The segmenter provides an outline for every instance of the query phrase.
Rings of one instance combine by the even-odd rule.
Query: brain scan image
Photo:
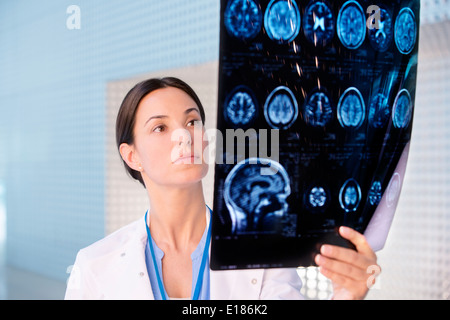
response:
[[[388,120],[390,116],[390,108],[388,104],[388,99],[381,93],[379,93],[372,97],[370,103],[368,119],[370,125],[375,128],[382,128],[386,125]]]
[[[323,1],[313,1],[306,7],[303,21],[303,25],[304,33],[307,39],[316,46],[326,46],[332,39],[334,35],[335,25],[335,19],[331,10],[327,4]]]
[[[253,0],[231,0],[228,4],[224,14],[224,23],[227,30],[230,35],[241,40],[251,40],[260,32],[262,25],[262,13],[258,4]]]
[[[340,10],[337,21],[337,33],[339,38],[341,42],[346,48],[351,49],[357,49],[364,41],[366,33],[366,21],[365,14],[361,6],[357,2],[352,0],[345,3]]]
[[[273,90],[266,100],[264,107],[264,113],[266,120],[272,128],[277,129],[286,129],[290,127],[294,122],[297,118],[298,114],[298,105],[296,100],[292,92],[288,87],[281,86]]]
[[[308,200],[308,205],[312,208],[321,208],[325,206],[327,202],[328,199],[327,194],[324,188],[320,186],[315,186],[309,191]]]
[[[224,184],[224,199],[229,212],[232,223],[232,234],[239,234],[275,233],[280,231],[281,223],[281,218],[286,215],[288,207],[286,199],[291,193],[290,184],[290,180],[286,171],[278,162],[269,159],[255,158],[248,158],[236,164],[226,177]]]
[[[406,89],[402,89],[397,95],[394,102],[393,111],[393,123],[396,128],[405,128],[409,125],[412,115],[412,109],[411,98],[409,93]]]
[[[333,112],[330,99],[324,92],[320,91],[316,91],[307,99],[304,105],[304,119],[307,124],[314,127],[322,127],[327,125],[331,120],[333,116]]]
[[[237,127],[249,125],[252,121],[256,118],[258,109],[256,100],[253,95],[250,89],[244,86],[238,86],[231,92],[225,102],[224,109],[224,115],[226,120],[230,123]]]
[[[374,181],[371,186],[369,191],[368,194],[369,203],[372,205],[378,205],[381,200],[382,196],[382,186],[380,182],[378,181]]]
[[[361,190],[359,185],[355,179],[349,178],[343,185],[340,190],[339,199],[341,207],[347,212],[352,212],[356,211],[360,202],[361,198]]]
[[[373,48],[381,52],[387,51],[391,44],[393,35],[393,22],[391,17],[387,10],[380,8],[379,14],[378,29],[376,26],[373,28],[368,30],[369,39],[371,44]]]
[[[215,131],[209,139],[208,157],[214,161],[214,188],[207,190],[214,194],[213,205],[210,266],[212,270],[225,270],[310,267],[318,265],[314,259],[318,246],[324,243],[352,249],[352,243],[338,234],[339,226],[347,226],[363,234],[367,231],[378,250],[383,247],[401,191],[412,134],[417,88],[418,59],[420,32],[420,0],[397,1],[321,0],[220,0],[220,28]]]
[[[270,39],[278,41],[285,41],[290,42],[297,36],[300,29],[301,17],[295,0],[272,0],[269,4],[265,12],[264,21],[265,29]]]
[[[357,88],[351,87],[344,92],[340,99],[338,104],[337,111],[338,119],[342,127],[347,128],[356,128],[360,126],[363,122],[365,117],[365,106],[363,98],[361,94]]]
[[[396,45],[399,51],[404,54],[409,54],[415,46],[417,34],[417,28],[414,14],[412,10],[408,8],[403,8],[397,17],[395,24],[395,32],[394,36]]]

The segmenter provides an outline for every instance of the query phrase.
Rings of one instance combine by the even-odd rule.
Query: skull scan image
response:
[[[260,31],[262,26],[262,13],[258,4],[253,0],[233,0],[229,2],[224,15],[224,23],[227,30],[230,35],[241,40],[246,41],[253,39]]]
[[[253,95],[252,91],[248,88],[244,86],[238,86],[232,91],[225,102],[224,111],[224,115],[226,120],[231,124],[235,126],[240,127],[248,125],[256,118],[258,112],[258,108],[256,100]]]
[[[232,234],[241,234],[278,233],[282,227],[282,219],[287,213],[288,205],[285,199],[291,194],[290,184],[290,180],[286,171],[278,162],[269,159],[257,158],[248,158],[235,165],[228,175],[224,183],[224,199],[229,212],[232,224]]]
[[[316,46],[323,47],[327,45],[332,39],[334,35],[335,23],[335,19],[332,11],[326,2],[322,1],[313,1],[306,7],[304,16],[303,25],[304,33],[309,42],[310,42]]]
[[[266,10],[264,20],[265,27],[267,34],[272,40],[281,41],[292,41],[297,35],[300,29],[300,14],[296,2],[293,0],[272,0],[269,4]]]
[[[339,101],[337,109],[338,119],[342,127],[347,128],[356,128],[360,126],[363,122],[365,117],[365,106],[364,101],[361,94],[357,88],[351,87],[344,92]]]
[[[406,89],[402,89],[397,95],[394,103],[392,116],[393,118],[393,123],[396,128],[407,128],[411,120],[412,114],[412,109],[411,98],[409,93]]]
[[[339,198],[340,204],[342,208],[346,212],[352,212],[356,211],[358,207],[361,200],[361,189],[359,185],[355,179],[351,178],[345,182],[340,191]]]
[[[417,34],[417,28],[413,11],[409,8],[403,8],[400,12],[396,20],[395,27],[395,40],[398,50],[403,54],[409,54],[415,46]]]
[[[281,86],[274,89],[267,99],[264,106],[264,113],[266,120],[272,128],[277,129],[286,129],[290,127],[294,122],[297,118],[298,114],[298,105],[295,96],[289,88]]]
[[[339,38],[344,46],[349,49],[356,49],[361,46],[364,41],[366,33],[366,21],[365,14],[361,6],[355,1],[352,0],[345,3],[340,10],[339,15],[337,21],[337,33]]]
[[[315,186],[310,189],[310,190],[307,197],[307,204],[308,204],[310,208],[321,208],[325,207],[328,201],[328,197],[327,193],[323,187],[319,186]]]

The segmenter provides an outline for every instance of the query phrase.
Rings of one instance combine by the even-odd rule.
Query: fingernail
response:
[[[340,233],[343,235],[349,235],[351,233],[351,229],[347,227],[341,226],[340,229]]]
[[[330,246],[326,245],[322,245],[320,251],[321,253],[325,255],[329,255],[330,254],[332,249],[331,248]]]
[[[321,262],[322,260],[322,258],[320,254],[319,254],[318,253],[315,257],[315,261],[318,266]]]

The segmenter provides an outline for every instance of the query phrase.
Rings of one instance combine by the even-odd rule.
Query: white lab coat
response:
[[[65,299],[154,299],[147,270],[145,258],[145,247],[148,240],[143,216],[138,220],[122,228],[90,246],[79,251],[68,282]],[[256,269],[244,270],[210,271],[210,299],[215,300],[222,300],[233,299],[240,300],[253,299],[304,299],[300,293],[301,281],[294,267],[284,269]]]

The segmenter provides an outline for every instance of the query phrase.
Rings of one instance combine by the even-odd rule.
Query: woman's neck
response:
[[[206,205],[204,199],[202,185],[200,181],[199,183],[188,188],[178,188],[162,186],[152,187],[146,191],[148,192],[150,203],[149,220],[150,230],[152,237],[158,246],[163,250],[187,251],[191,252],[195,249],[203,234],[206,224]]]

